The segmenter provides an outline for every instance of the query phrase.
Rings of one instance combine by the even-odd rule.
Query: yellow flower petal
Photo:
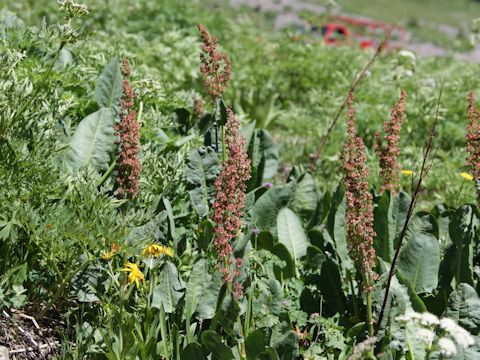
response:
[[[472,181],[473,180],[473,176],[470,174],[465,172],[461,172],[463,173],[458,174],[466,180],[468,181]]]
[[[173,249],[169,247],[161,245],[153,244],[143,250],[142,254],[143,256],[158,257],[161,255],[166,255],[170,257],[174,255]]]
[[[413,171],[411,170],[401,170],[401,173],[402,175],[411,176],[413,175]]]
[[[140,282],[144,282],[145,280],[143,273],[140,270],[136,264],[129,262],[127,262],[121,270],[129,273],[127,278],[129,283],[131,284],[135,281],[137,288],[140,286]]]

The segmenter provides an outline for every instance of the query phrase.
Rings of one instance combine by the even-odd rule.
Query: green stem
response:
[[[226,150],[225,133],[225,127],[223,126],[220,127],[222,139],[222,157],[224,163],[226,160]]]
[[[359,312],[358,305],[355,293],[354,285],[353,284],[353,280],[350,271],[347,271],[347,275],[348,281],[350,285],[352,296],[352,300],[354,311],[354,315],[357,320],[359,319]]]
[[[117,164],[117,163],[116,159],[114,159],[107,170],[99,181],[98,186],[96,187],[100,188],[103,185],[115,168]]]
[[[245,335],[243,329],[241,319],[239,315],[238,319],[240,336],[241,338],[239,342],[239,353],[240,357],[242,360],[246,360],[246,354],[245,339]]]
[[[164,356],[167,360],[170,358],[168,343],[167,341],[168,335],[166,320],[166,315],[162,304],[161,303],[160,308],[160,316],[161,334],[163,346]]]

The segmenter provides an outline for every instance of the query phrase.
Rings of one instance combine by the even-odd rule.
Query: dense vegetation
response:
[[[479,113],[471,93],[467,117],[467,93],[480,88],[476,65],[446,59],[417,59],[407,52],[381,54],[353,92],[349,87],[374,54],[346,47],[327,47],[317,38],[289,31],[274,33],[268,18],[244,8],[233,10],[220,1],[89,1],[88,7],[68,1],[44,1],[11,1],[0,11],[0,158],[0,250],[0,342],[17,356],[75,359],[184,359],[477,359],[480,355],[480,326],[478,210],[475,182],[480,178]],[[347,105],[328,139],[324,137],[343,102]],[[315,157],[321,139],[326,139],[325,148]],[[218,47],[208,31],[219,37]],[[33,322],[17,314],[31,314]]]

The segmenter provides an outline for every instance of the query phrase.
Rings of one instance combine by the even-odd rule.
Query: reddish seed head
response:
[[[384,122],[384,133],[383,142],[379,132],[375,133],[376,140],[375,149],[380,159],[380,177],[382,182],[381,191],[390,190],[392,194],[396,194],[399,186],[400,178],[399,180],[400,166],[398,160],[400,152],[399,143],[401,127],[404,118],[405,110],[405,103],[407,94],[405,90],[402,90],[399,98],[398,99],[391,112],[390,120]]]
[[[239,134],[239,119],[236,117],[231,109],[227,109],[228,120],[227,120],[225,141],[228,154],[228,158],[223,162],[221,172],[215,181],[216,196],[213,205],[214,212],[213,217],[215,224],[214,230],[215,234],[214,247],[218,257],[219,264],[232,264],[231,256],[232,252],[231,242],[238,234],[242,225],[241,221],[245,204],[246,181],[250,178],[250,161],[248,158],[245,147],[245,140]],[[231,280],[230,272],[228,268],[224,268],[224,281],[227,282]],[[235,265],[238,269],[242,264],[242,259],[236,259]]]
[[[355,110],[353,106],[353,93],[350,93],[347,101],[348,106],[347,119],[348,137],[341,155],[341,165],[344,175],[343,180],[345,188],[346,206],[345,222],[347,239],[348,246],[351,256],[357,264],[362,272],[370,277],[373,281],[376,277],[373,271],[375,263],[375,251],[373,247],[373,238],[377,235],[373,229],[373,213],[372,196],[369,190],[369,185],[367,181],[368,175],[368,171],[366,165],[366,160],[365,147],[362,139],[356,136],[355,125]],[[365,288],[365,292],[372,289]]]
[[[221,96],[225,91],[231,76],[232,69],[231,65],[231,61],[227,54],[217,52],[218,39],[214,36],[212,36],[203,24],[199,24],[198,28],[201,34],[203,43],[201,46],[202,53],[200,55],[201,64],[200,65],[200,71],[203,79],[205,90],[211,95],[213,100]]]
[[[117,158],[117,165],[118,175],[115,179],[119,186],[118,195],[121,198],[127,198],[131,199],[137,196],[139,192],[139,182],[141,170],[141,164],[138,155],[140,152],[140,125],[136,119],[136,113],[133,109],[134,105],[134,96],[133,91],[127,77],[130,73],[130,68],[127,60],[125,58],[123,61],[122,71],[125,77],[123,81],[123,93],[121,101],[120,123],[115,126],[115,135],[120,138],[116,142],[119,146],[119,152]]]
[[[469,124],[467,127],[466,144],[467,142],[467,151],[468,155],[466,164],[467,164],[470,173],[477,182],[480,178],[480,113],[475,104],[475,96],[473,92],[469,92],[467,99],[468,104],[467,113]],[[480,207],[480,192],[477,188],[477,201]]]

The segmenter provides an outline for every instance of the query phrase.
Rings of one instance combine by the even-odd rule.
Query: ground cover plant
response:
[[[92,359],[474,359],[480,356],[479,238],[480,109],[474,93],[480,88],[475,66],[450,59],[416,59],[411,54],[386,54],[347,48],[328,48],[314,38],[291,32],[271,33],[269,19],[248,10],[232,10],[220,2],[122,1],[78,3],[68,1],[6,4],[0,14],[0,152],[2,163],[0,170],[0,344],[15,358]]]

